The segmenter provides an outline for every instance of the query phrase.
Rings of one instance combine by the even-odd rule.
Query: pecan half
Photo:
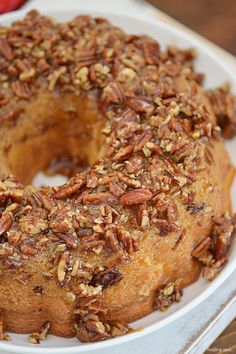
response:
[[[6,212],[8,213],[3,214],[1,218],[0,219],[0,236],[8,230],[11,226],[13,222],[13,216],[11,212]]]
[[[83,49],[80,49],[78,55],[77,59],[81,66],[91,66],[91,65],[96,63],[97,62],[96,49],[94,48],[85,49],[87,48]]]
[[[152,192],[148,189],[144,189],[140,188],[138,189],[132,190],[124,194],[120,197],[120,203],[123,205],[128,206],[140,204],[145,202],[151,199],[152,197]]]

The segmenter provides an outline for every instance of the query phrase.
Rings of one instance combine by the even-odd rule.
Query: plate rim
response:
[[[119,337],[100,342],[84,344],[77,346],[75,345],[67,347],[35,347],[30,345],[22,345],[6,342],[0,342],[0,350],[6,350],[12,353],[37,353],[52,354],[79,353],[97,350],[106,348],[125,343],[147,335],[175,321],[197,306],[211,295],[233,272],[236,268],[236,256],[225,267],[220,274],[206,289],[191,300],[182,308],[178,309],[165,318],[156,323],[147,326],[143,330]],[[142,16],[136,14],[128,15],[120,13],[108,11],[104,11],[95,9],[86,9],[86,6],[66,8],[66,10],[59,6],[57,8],[48,6],[44,8],[43,6],[38,10],[43,13],[47,9],[47,16],[54,16],[53,14],[62,12],[71,13],[72,18],[76,16],[74,14],[88,11],[92,16],[101,15],[104,17],[112,16],[117,18],[122,17],[126,19],[131,19],[155,26],[158,30],[158,26],[167,31],[175,36],[191,42],[192,47],[204,52],[210,59],[214,61],[228,74],[231,79],[230,81],[236,85],[236,73],[231,72],[230,67],[227,67],[227,63],[211,50],[207,47],[207,43],[201,42],[201,38],[196,37],[191,33],[187,33],[181,28],[179,28],[173,24],[167,23],[161,19],[147,19]],[[0,25],[2,20],[11,22],[22,18],[32,8],[25,8],[27,9],[5,14],[0,16]],[[232,247],[236,247],[235,243]]]

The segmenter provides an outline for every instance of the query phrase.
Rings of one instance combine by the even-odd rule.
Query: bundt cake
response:
[[[131,330],[127,324],[157,309],[166,309],[172,302],[180,300],[183,288],[197,280],[202,269],[204,278],[213,279],[227,261],[227,253],[232,240],[234,225],[231,213],[229,191],[233,175],[233,169],[223,143],[221,131],[226,128],[232,132],[235,127],[234,98],[224,87],[215,91],[205,92],[201,85],[203,76],[193,70],[194,53],[190,50],[178,50],[172,47],[163,51],[155,40],[147,36],[128,35],[104,19],[81,15],[67,23],[59,23],[32,10],[23,20],[15,22],[8,28],[0,27],[0,286],[0,304],[2,324],[4,330],[19,333],[33,333],[29,341],[37,343],[49,332],[62,337],[76,336],[83,342],[102,340],[126,333]],[[64,158],[69,182],[57,187],[34,187],[31,181],[38,171],[47,171],[50,165],[63,163]]]

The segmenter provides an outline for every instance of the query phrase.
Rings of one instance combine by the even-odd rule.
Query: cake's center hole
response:
[[[11,142],[5,149],[6,159],[10,171],[14,175],[24,184],[32,183],[38,186],[45,185],[56,185],[64,183],[67,179],[76,173],[87,169],[98,159],[103,155],[102,148],[104,140],[101,131],[104,125],[104,118],[99,112],[96,97],[88,98],[87,96],[81,97],[73,94],[56,96],[55,94],[44,94],[38,94],[36,99],[32,102],[25,104],[23,113],[15,126],[6,132],[9,135],[6,140]]]
[[[71,177],[77,173],[85,171],[89,168],[89,164],[85,157],[86,156],[78,156],[74,157],[66,155],[62,155],[58,156],[55,156],[49,163],[45,171],[40,171],[34,176],[32,180],[32,184],[38,187],[45,186],[56,186],[64,184]]]

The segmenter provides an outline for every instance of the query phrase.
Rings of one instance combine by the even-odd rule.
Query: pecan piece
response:
[[[82,343],[91,342],[101,341],[106,339],[110,337],[111,336],[107,333],[106,328],[97,315],[92,314],[88,314],[80,319],[79,321],[75,323],[76,335],[77,337]]]
[[[104,88],[103,93],[103,99],[109,103],[109,102],[114,103],[124,103],[125,96],[124,93],[122,86],[119,83],[115,82],[111,82]]]
[[[65,251],[60,258],[58,263],[57,270],[57,276],[58,280],[61,284],[65,281],[67,270],[68,265],[69,261],[70,254],[69,251]]]
[[[207,237],[201,241],[194,249],[192,252],[192,256],[196,258],[199,258],[210,249],[211,243],[211,238],[209,237]]]
[[[152,138],[153,134],[151,130],[144,132],[138,136],[137,143],[136,143],[134,148],[134,152],[137,152],[141,150],[146,144],[146,143],[150,142],[151,138]]]
[[[58,191],[53,194],[54,198],[58,199],[62,199],[66,198],[75,193],[79,191],[84,184],[84,179],[82,178],[77,178],[75,183],[71,185],[70,184],[66,184],[61,187],[60,187]]]
[[[145,41],[142,46],[145,59],[148,65],[149,64],[158,64],[159,60],[160,48],[159,44],[156,42],[147,42]]]
[[[18,108],[14,109],[11,109],[11,110],[0,115],[0,121],[5,121],[12,122],[16,121],[19,116],[19,115],[21,112],[22,111]]]
[[[173,302],[179,302],[183,294],[183,289],[179,286],[172,283],[170,283],[165,286],[163,286],[158,290],[156,298],[154,302],[154,307],[155,309],[159,309],[162,311],[166,310]]]
[[[51,324],[48,320],[47,323],[46,321],[38,332],[35,332],[28,336],[28,341],[33,344],[39,344],[41,340],[45,340],[46,339],[51,326]]]
[[[131,327],[124,323],[115,322],[115,323],[110,324],[111,328],[111,334],[112,338],[116,338],[115,337],[124,335],[133,331],[133,329]]]
[[[27,83],[26,82],[14,81],[11,85],[12,90],[15,94],[16,96],[20,98],[29,99],[31,96],[33,92],[33,90],[31,86]]]
[[[125,192],[125,190],[121,187],[119,183],[115,181],[111,182],[109,184],[109,189],[111,193],[115,196],[120,196],[124,194]]]
[[[216,116],[217,122],[222,129],[224,138],[228,139],[233,138],[236,134],[236,98],[230,92],[229,87],[220,87],[213,90],[207,91],[207,95],[210,101],[214,112]]]
[[[78,62],[82,65],[80,66],[89,66],[96,63],[97,61],[96,51],[95,48],[92,48],[88,49],[84,48],[79,51],[77,58]]]
[[[98,179],[97,175],[93,172],[92,172],[86,176],[86,187],[94,189],[95,188],[98,186]]]
[[[202,274],[203,278],[209,281],[213,280],[219,273],[222,269],[226,263],[227,262],[227,258],[225,257],[220,259],[215,262],[214,262],[209,266],[203,268],[203,270]]]
[[[215,218],[214,220],[214,224],[211,236],[212,240],[212,247],[214,256],[216,260],[223,258],[226,256],[232,241],[234,234],[234,227],[232,223],[232,220],[225,217],[221,217],[223,218]]]
[[[29,213],[29,214],[21,216],[19,220],[19,225],[22,232],[25,233],[32,235],[34,235],[39,234],[39,233],[48,229],[48,224],[47,220],[44,220],[40,215],[36,215],[32,214]]]
[[[92,286],[101,285],[105,288],[114,284],[118,282],[122,279],[122,275],[118,270],[114,269],[107,269],[105,270],[100,272],[93,277],[90,283]]]
[[[27,241],[25,241],[25,242],[21,244],[19,248],[22,253],[28,256],[35,256],[37,254],[38,250],[31,240]]]
[[[131,178],[119,171],[118,172],[117,170],[116,175],[119,181],[124,183],[125,184],[129,187],[133,188],[137,188],[141,186],[141,184],[139,180],[132,178]]]
[[[39,191],[38,194],[41,200],[43,205],[46,210],[51,211],[52,209],[55,205],[56,204],[54,200],[53,199],[42,192]]]
[[[8,39],[2,38],[0,38],[0,54],[2,54],[6,59],[10,61],[13,57],[13,53],[12,49],[7,40]]]
[[[0,236],[8,230],[11,226],[13,222],[13,216],[11,212],[6,212],[8,213],[3,214],[1,218],[0,219]]]
[[[111,193],[105,192],[98,192],[94,193],[86,194],[83,196],[83,203],[86,204],[99,204],[104,202],[113,201],[114,199],[114,198]]]
[[[101,237],[94,234],[93,235],[84,237],[80,240],[80,246],[81,250],[86,251],[92,250],[98,247],[103,247],[105,243],[106,242],[102,239],[99,238]]]
[[[57,233],[57,237],[63,241],[64,241],[66,245],[72,249],[77,249],[78,247],[78,240],[72,236],[68,234],[61,233]]]
[[[128,206],[135,205],[143,203],[151,199],[152,197],[152,192],[148,189],[141,188],[133,190],[132,190],[124,194],[120,197],[120,204]]]
[[[127,146],[123,148],[122,148],[118,151],[114,157],[115,160],[118,161],[123,161],[127,159],[129,157],[133,150],[133,147],[131,146]]]
[[[72,219],[73,213],[70,209],[70,208],[65,206],[61,209],[55,212],[55,214],[53,214],[49,222],[49,227],[56,233],[64,233],[69,232],[72,227]]]
[[[129,107],[133,109],[135,112],[139,112],[152,113],[154,110],[154,105],[152,99],[148,98],[150,97],[142,96],[135,96],[137,97],[127,99],[127,103]]]

